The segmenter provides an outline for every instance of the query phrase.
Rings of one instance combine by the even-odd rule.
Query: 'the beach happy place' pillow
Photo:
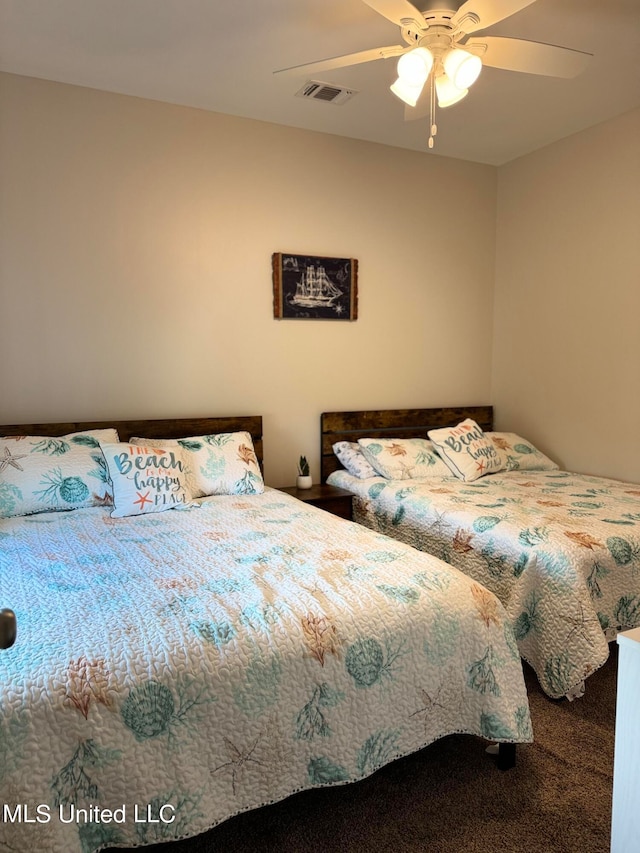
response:
[[[113,486],[113,498],[114,508],[111,514],[114,518],[160,512],[171,509],[189,507],[192,503],[192,495],[187,483],[187,477],[180,447],[167,448],[135,446],[127,443],[102,444],[102,447]]]
[[[486,432],[487,436],[501,452],[504,458],[504,462],[506,470],[548,471],[559,469],[559,465],[540,451],[530,442],[518,434],[506,432]]]
[[[421,438],[398,438],[394,439],[372,438],[365,438],[357,440],[366,459],[380,476],[390,479],[412,479],[428,477],[451,476],[448,468],[439,457],[431,441]]]
[[[169,440],[132,437],[130,443],[136,445],[152,445],[156,443],[163,447],[180,447],[183,452],[183,457],[188,468],[189,481],[194,497],[214,495],[255,494],[264,492],[264,484],[250,432],[245,431],[196,436]]]
[[[497,472],[504,469],[504,460],[499,448],[489,439],[479,425],[473,419],[466,419],[454,427],[429,430],[428,435],[441,457],[454,475],[465,481],[472,481],[484,475]]]
[[[112,493],[106,465],[100,445],[102,441],[118,442],[118,435],[116,429],[98,429],[57,436],[13,436],[0,438],[0,517],[20,516],[43,512],[75,509],[90,506],[111,505]]]

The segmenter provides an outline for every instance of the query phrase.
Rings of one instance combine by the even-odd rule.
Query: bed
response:
[[[640,485],[559,470],[557,466],[547,466],[547,470],[500,470],[467,483],[449,472],[414,479],[360,478],[347,472],[336,457],[332,445],[342,441],[354,443],[359,439],[426,438],[429,430],[456,425],[468,418],[476,422],[485,433],[493,430],[493,412],[490,406],[451,408],[326,413],[321,416],[322,479],[353,492],[355,521],[443,559],[497,594],[511,618],[521,656],[533,666],[542,687],[549,697],[579,697],[585,690],[585,680],[608,659],[609,643],[619,630],[640,625]]]
[[[150,511],[146,498],[137,515],[113,516],[121,504],[116,472],[128,471],[128,460],[151,454],[160,472],[162,459],[183,459],[170,441],[200,454],[203,436],[215,441],[229,434],[251,436],[238,446],[256,484],[262,456],[261,417],[18,425],[0,428],[6,438],[0,457],[11,477],[0,481],[0,505],[12,516],[0,518],[0,606],[16,611],[18,630],[16,644],[0,653],[0,850],[48,853],[90,853],[108,847],[143,845],[196,835],[237,813],[279,800],[302,789],[357,781],[392,760],[457,731],[500,743],[499,767],[515,761],[515,744],[533,740],[521,662],[505,610],[492,594],[440,560],[260,484],[250,491],[243,476],[239,492],[200,497],[166,511]],[[16,464],[24,470],[36,453],[51,459],[52,471],[41,476],[36,500],[53,503],[51,511],[16,515]],[[63,470],[65,447],[75,442],[91,454],[91,505],[59,512],[61,502],[88,499],[79,475]],[[116,428],[123,443],[92,443],[98,431]],[[112,500],[108,501],[100,448],[111,476]]]

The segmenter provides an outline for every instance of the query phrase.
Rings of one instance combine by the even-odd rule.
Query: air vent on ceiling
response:
[[[319,100],[335,104],[342,104],[358,93],[351,89],[317,81],[308,81],[296,94],[296,96],[306,98]]]

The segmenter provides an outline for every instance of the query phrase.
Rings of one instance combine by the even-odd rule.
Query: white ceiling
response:
[[[380,60],[316,75],[274,76],[273,70],[380,46],[403,44],[397,27],[360,0],[0,0],[0,70],[184,105],[422,151],[428,156],[441,155],[497,165],[640,105],[640,0],[540,0],[489,29],[490,34],[542,41],[594,54],[584,74],[569,80],[485,68],[464,101],[438,114],[438,134],[433,152],[427,154],[428,120],[404,122],[404,105],[388,90],[395,77],[396,59]],[[359,92],[343,106],[294,96],[309,78],[352,88]],[[441,4],[456,10],[461,0]]]

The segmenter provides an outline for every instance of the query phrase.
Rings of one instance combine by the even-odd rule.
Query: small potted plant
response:
[[[312,484],[312,479],[310,472],[309,464],[306,456],[300,456],[298,467],[297,487],[300,489],[304,489],[311,488]]]

